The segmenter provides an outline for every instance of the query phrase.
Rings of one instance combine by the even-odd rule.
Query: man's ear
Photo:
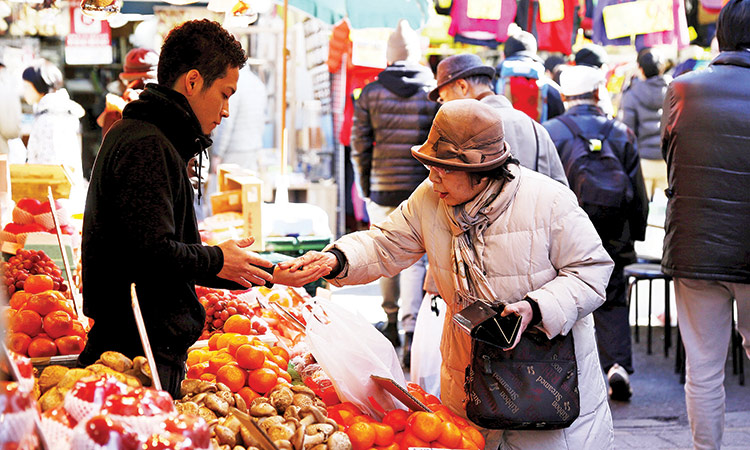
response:
[[[203,79],[199,71],[195,69],[191,69],[191,70],[187,72],[184,78],[184,88],[187,95],[191,95],[198,92],[202,89]]]
[[[462,78],[455,81],[460,90],[463,95],[466,96],[469,92],[471,88],[469,82],[465,79]]]

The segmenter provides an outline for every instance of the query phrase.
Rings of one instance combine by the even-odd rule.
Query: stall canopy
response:
[[[345,17],[349,18],[352,28],[396,28],[399,19],[406,19],[414,30],[420,28],[427,22],[429,9],[433,2],[429,0],[380,0],[376,1],[368,0],[288,0],[288,4],[309,14],[331,25],[335,24]]]

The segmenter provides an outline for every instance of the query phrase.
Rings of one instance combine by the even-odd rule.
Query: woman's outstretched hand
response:
[[[312,251],[295,259],[278,263],[274,271],[273,278],[273,282],[298,287],[316,280],[327,275],[338,268],[338,261],[333,253]]]

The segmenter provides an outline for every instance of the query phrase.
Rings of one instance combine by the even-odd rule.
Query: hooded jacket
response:
[[[516,178],[508,182],[487,210],[496,215],[480,236],[471,236],[482,269],[499,300],[515,303],[527,296],[537,301],[543,318],[538,328],[550,337],[573,332],[579,379],[580,415],[568,429],[547,431],[504,431],[502,449],[604,449],[613,447],[613,427],[596,345],[592,312],[604,302],[606,287],[613,265],[585,212],[579,208],[574,194],[567,187],[547,177],[512,164],[509,168]],[[366,231],[349,234],[336,241],[333,246],[345,255],[346,262],[341,273],[331,281],[336,285],[364,284],[385,276],[391,277],[409,266],[426,253],[438,292],[446,302],[447,308],[440,347],[443,360],[441,370],[441,400],[452,411],[465,417],[464,374],[470,360],[471,339],[451,319],[458,309],[453,277],[451,251],[452,234],[447,215],[440,204],[441,200],[428,179],[384,221]]]
[[[435,80],[429,68],[413,62],[401,61],[389,66],[379,75],[377,80],[365,86],[355,104],[352,131],[352,160],[358,185],[364,197],[371,199],[374,203],[385,206],[396,206],[406,199],[427,176],[429,172],[411,156],[411,146],[424,143],[439,105],[429,100],[426,95],[434,86]]]
[[[721,52],[711,63],[707,69],[683,75],[675,79],[668,88],[662,120],[662,152],[667,163],[669,183],[662,268],[666,274],[677,277],[744,283],[750,283],[750,229],[745,222],[750,215],[750,153],[747,146],[750,140],[750,50]]]
[[[128,104],[123,111],[123,119],[114,124],[105,137],[94,166],[84,214],[82,256],[84,313],[95,321],[87,348],[119,351],[131,357],[143,353],[131,306],[131,282],[135,284],[147,331],[157,360],[179,361],[200,335],[204,324],[205,312],[195,293],[195,285],[241,289],[239,285],[216,277],[223,265],[223,253],[219,248],[201,245],[193,204],[193,190],[187,174],[187,161],[212,143],[201,131],[201,127],[186,98],[178,92],[150,83],[137,100]]]
[[[638,151],[641,158],[655,160],[662,159],[661,150],[660,124],[664,100],[671,77],[655,76],[644,80],[635,81],[622,95],[622,103],[620,111],[622,122],[630,128],[637,137]]]

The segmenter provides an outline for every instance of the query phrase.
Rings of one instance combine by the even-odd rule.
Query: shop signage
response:
[[[71,7],[70,11],[71,21],[70,34],[66,36],[65,45],[65,60],[67,65],[82,65],[111,64],[113,60],[111,42],[111,30],[107,21],[94,19],[83,14],[79,6]]]
[[[640,0],[638,1],[617,4],[604,7],[602,12],[607,38],[611,39],[663,31],[674,29],[673,0]]]

